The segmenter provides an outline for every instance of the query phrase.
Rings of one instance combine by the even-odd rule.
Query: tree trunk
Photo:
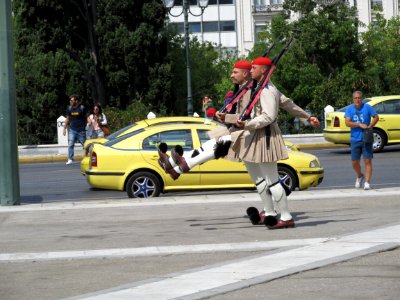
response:
[[[107,104],[106,101],[104,83],[104,77],[102,76],[102,72],[101,63],[98,57],[98,49],[96,33],[94,29],[94,24],[96,20],[96,10],[97,0],[83,0],[84,10],[86,20],[88,37],[90,57],[93,65],[94,73],[94,89],[92,90],[93,102],[99,102],[103,106]]]

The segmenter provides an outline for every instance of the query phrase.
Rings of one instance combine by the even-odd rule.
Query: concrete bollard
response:
[[[147,119],[152,119],[156,118],[156,116],[153,112],[149,112],[147,116]]]
[[[327,105],[324,109],[324,127],[325,129],[327,125],[326,122],[326,118],[328,114],[334,112],[334,107],[330,106],[332,105]]]
[[[68,146],[68,131],[67,133],[64,137],[63,133],[64,123],[66,119],[64,116],[60,116],[57,120],[57,126],[58,144],[60,146]]]

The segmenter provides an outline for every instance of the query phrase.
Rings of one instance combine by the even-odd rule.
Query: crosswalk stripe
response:
[[[164,279],[156,279],[152,282],[148,282],[143,284],[109,290],[81,296],[75,299],[97,300],[134,299],[148,300],[185,299],[200,299],[204,294],[213,295],[220,293],[224,289],[233,290],[248,286],[252,284],[266,281],[302,271],[350,259],[359,256],[395,248],[400,245],[400,224],[389,227],[324,241],[309,245],[276,253],[263,255],[201,270],[167,276],[163,276]]]
[[[319,243],[329,240],[326,238],[312,238],[310,239],[282,240],[263,242],[235,243],[207,244],[191,245],[167,246],[160,246],[133,248],[118,248],[112,249],[86,250],[47,252],[17,253],[6,253],[0,254],[0,261],[14,262],[21,261],[61,260],[70,259],[110,258],[115,257],[127,257],[144,256],[165,255],[178,254],[201,253],[206,253],[222,251],[258,251],[285,247],[302,246],[315,243]]]

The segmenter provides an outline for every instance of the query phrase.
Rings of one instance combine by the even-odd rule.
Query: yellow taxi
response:
[[[380,152],[387,145],[400,143],[400,95],[395,95],[391,96],[387,96],[373,97],[363,100],[363,103],[367,103],[373,107],[379,116],[380,119],[373,129],[374,137],[374,141],[373,146],[374,152]],[[333,112],[327,114],[325,127],[323,131],[323,136],[328,141],[337,144],[350,144],[350,128],[345,125],[345,121],[344,114],[347,107],[345,107]]]
[[[176,116],[171,117],[163,117],[148,119],[141,120],[131,124],[115,132],[104,138],[87,139],[84,144],[84,148],[88,154],[90,146],[96,143],[102,144],[108,141],[143,128],[150,126],[163,124],[176,123],[186,124],[189,123],[205,123],[206,120],[204,118],[194,117]],[[219,124],[215,121],[210,121],[211,125],[215,126]]]
[[[233,162],[224,159],[212,160],[195,167],[188,173],[182,174],[178,180],[174,180],[158,165],[158,145],[162,142],[166,142],[170,148],[178,144],[182,146],[185,152],[190,152],[208,140],[207,132],[215,128],[215,126],[198,123],[173,124],[149,126],[121,136],[102,144],[95,144],[91,147],[89,155],[89,164],[85,170],[87,182],[91,187],[116,190],[126,190],[129,197],[145,198],[158,196],[163,192],[182,190],[193,190],[212,189],[255,188],[247,172],[243,163]],[[289,159],[278,162],[279,173],[285,184],[293,190],[297,188],[301,190],[317,185],[323,180],[324,172],[317,157],[300,151],[289,151]]]
[[[87,139],[84,145],[85,152],[85,156],[81,162],[81,172],[85,177],[85,172],[89,165],[89,155],[90,151],[94,144],[104,144],[104,143],[122,136],[133,133],[140,129],[151,126],[165,124],[205,124],[206,122],[204,118],[194,117],[176,116],[171,117],[164,117],[149,119],[141,120],[127,126],[119,130],[104,138]],[[288,150],[299,151],[299,148],[294,144],[288,141],[284,141]],[[211,126],[223,125],[214,120],[207,123]]]

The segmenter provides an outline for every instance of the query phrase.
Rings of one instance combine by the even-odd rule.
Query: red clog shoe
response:
[[[174,161],[179,167],[183,173],[186,173],[190,171],[190,169],[184,157],[178,153],[175,149],[172,149],[171,152],[171,156]]]
[[[173,180],[175,180],[179,178],[180,174],[175,171],[169,161],[169,156],[165,153],[159,150],[158,153],[159,153],[159,157],[158,161],[159,165],[163,168],[165,172],[169,174]]]
[[[278,229],[289,228],[293,228],[295,227],[295,223],[293,219],[287,221],[279,220],[275,225],[271,226],[266,226],[270,229]]]

